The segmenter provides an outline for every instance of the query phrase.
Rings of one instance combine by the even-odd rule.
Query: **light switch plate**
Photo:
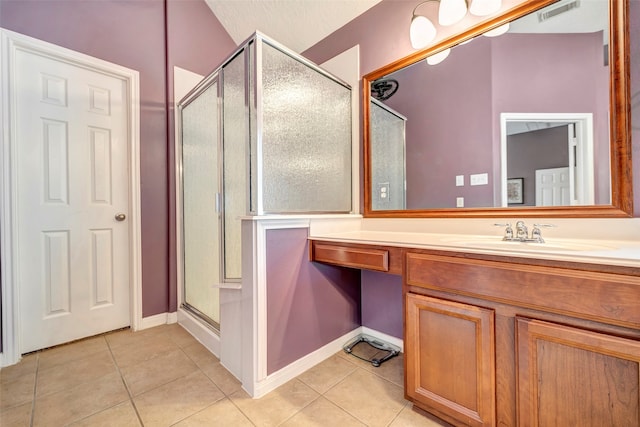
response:
[[[482,173],[480,174],[474,174],[470,175],[470,184],[471,186],[482,185],[487,185],[488,183],[488,173]]]
[[[456,186],[464,186],[464,175],[457,175],[456,178]]]

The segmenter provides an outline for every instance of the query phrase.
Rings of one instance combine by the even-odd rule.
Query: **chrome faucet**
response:
[[[524,222],[525,221],[517,221],[516,224],[516,239],[522,241],[526,241],[528,238],[528,229]]]
[[[541,229],[543,227],[556,227],[552,224],[534,224],[531,234],[529,237],[528,228],[524,222],[520,220],[516,222],[515,231],[515,236],[513,229],[509,223],[502,224],[498,223],[494,224],[496,226],[506,227],[504,236],[502,240],[507,241],[520,242],[543,243],[546,241],[542,238]]]

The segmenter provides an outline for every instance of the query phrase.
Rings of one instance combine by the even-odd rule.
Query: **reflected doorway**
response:
[[[594,146],[593,116],[589,113],[501,113],[501,206],[562,206],[595,204],[594,166]],[[517,177],[522,183],[522,200],[515,204],[510,202],[507,189],[507,182]],[[562,170],[565,167],[565,173],[548,173],[549,170]]]

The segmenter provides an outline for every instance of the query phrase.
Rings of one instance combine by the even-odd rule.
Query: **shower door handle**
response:
[[[215,209],[216,213],[220,213],[221,211],[221,193],[216,193],[215,200]]]

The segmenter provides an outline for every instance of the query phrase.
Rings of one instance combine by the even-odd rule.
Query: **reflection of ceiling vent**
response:
[[[538,12],[538,18],[539,22],[542,22],[561,14],[580,7],[580,0],[575,0],[568,2],[546,10]]]

